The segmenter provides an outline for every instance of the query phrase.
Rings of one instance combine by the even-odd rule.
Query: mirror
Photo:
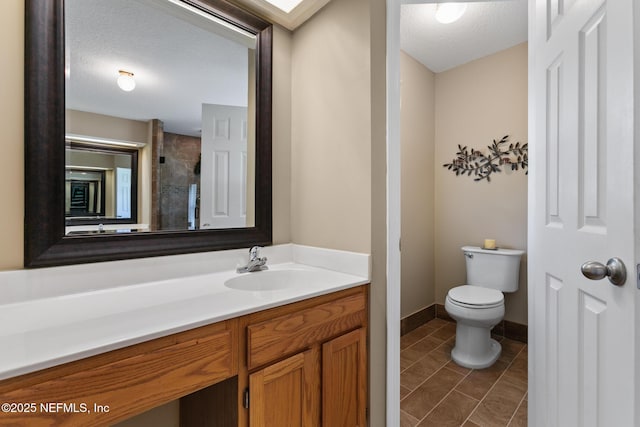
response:
[[[138,177],[138,151],[134,149],[119,148],[78,143],[67,140],[65,155],[65,234],[76,234],[91,233],[95,231],[116,231],[133,228],[122,224],[135,224],[137,219]]]
[[[26,0],[25,119],[25,267],[37,267],[235,248],[271,244],[271,61],[272,25],[222,0],[59,0],[48,2]],[[78,158],[121,149],[123,144],[134,144],[126,147],[132,156],[130,169],[113,160],[111,165],[96,166],[97,157],[82,165]],[[128,93],[116,88],[122,70],[134,75],[136,88]],[[143,32],[127,35],[121,25],[122,21],[136,22]],[[208,60],[208,81],[195,71],[206,66],[196,60]],[[152,62],[158,51],[167,53],[160,63]],[[224,138],[241,142],[230,149]],[[132,138],[128,132],[137,127],[143,131]],[[222,57],[225,61],[214,64],[209,57]],[[190,60],[168,53],[191,54]],[[65,139],[73,144],[65,152]],[[140,25],[141,14],[145,16],[146,25]],[[125,58],[119,66],[114,58]],[[169,44],[176,37],[179,43]]]
[[[256,36],[182,2],[165,0],[64,0],[66,134],[105,145],[137,146],[142,160],[138,195],[140,215],[130,217],[137,230],[188,230],[253,226],[254,209],[255,105],[255,60]],[[82,230],[86,227],[75,227],[67,222],[67,229]],[[94,221],[97,228],[101,221]]]

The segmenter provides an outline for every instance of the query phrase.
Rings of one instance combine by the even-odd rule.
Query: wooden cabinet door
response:
[[[282,361],[266,367],[254,373],[249,376],[250,401],[249,406],[249,426],[254,427],[298,427],[317,426],[319,416],[319,377],[316,373],[319,367],[317,352],[309,351],[297,354]]]
[[[322,365],[322,414],[323,426],[340,427],[366,427],[367,378],[366,329],[364,327],[334,339],[323,344]]]

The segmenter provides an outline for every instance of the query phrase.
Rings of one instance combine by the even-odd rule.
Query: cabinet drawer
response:
[[[247,328],[247,361],[248,369],[251,370],[273,361],[303,350],[313,344],[336,336],[344,332],[362,326],[366,320],[366,302],[365,293],[359,293],[258,323],[250,324]]]
[[[36,410],[26,413],[0,413],[0,424],[32,426],[47,425],[106,425],[125,419],[149,409],[223,380],[237,374],[237,321],[232,320],[173,335],[35,373],[0,382],[0,393],[3,402],[33,403]]]

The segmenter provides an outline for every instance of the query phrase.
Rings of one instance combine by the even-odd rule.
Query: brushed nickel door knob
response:
[[[592,280],[600,280],[607,276],[611,283],[617,286],[622,286],[626,281],[626,269],[624,264],[621,259],[615,257],[608,260],[606,265],[595,261],[589,261],[582,264],[581,271],[584,276]]]

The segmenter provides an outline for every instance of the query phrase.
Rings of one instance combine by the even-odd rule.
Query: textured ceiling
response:
[[[166,3],[155,0],[65,0],[66,53],[69,76],[66,82],[66,100],[67,108],[139,120],[159,119],[164,121],[166,131],[197,136],[201,127],[201,103],[244,106],[247,102],[247,48],[213,32],[211,23],[203,20],[189,22],[175,13],[169,13],[157,5]],[[435,4],[403,5],[401,13],[401,48],[436,73],[527,41],[527,0],[501,0],[503,1],[469,3],[466,12],[459,21],[446,25],[434,21]],[[137,86],[133,92],[123,92],[115,85],[119,68],[135,73]]]
[[[456,22],[449,24],[441,24],[435,20],[436,4],[419,4],[403,5],[401,9],[401,48],[434,72],[441,72],[527,41],[527,0],[503,0],[491,2],[468,2],[465,14]]]
[[[186,17],[179,11],[170,12],[157,6],[164,3],[155,0],[65,0],[66,59],[69,76],[66,81],[66,108],[144,121],[155,118],[162,120],[168,132],[200,136],[202,103],[246,106],[248,97],[247,47],[212,32],[212,23],[204,18]],[[117,87],[116,82],[120,68],[134,73],[137,85],[133,92],[124,92]]]

